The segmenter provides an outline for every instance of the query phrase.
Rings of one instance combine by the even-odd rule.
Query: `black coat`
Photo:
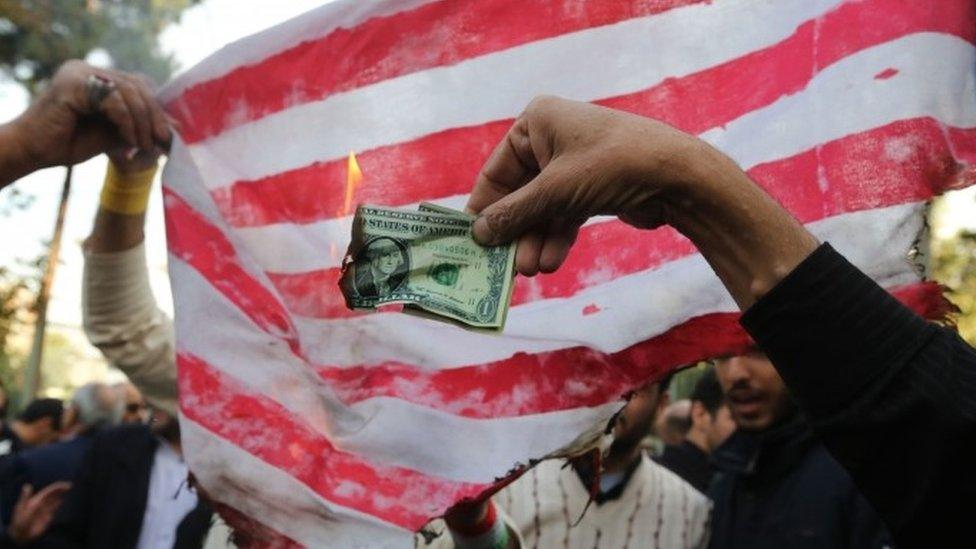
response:
[[[805,421],[797,415],[788,423],[761,435],[738,431],[715,452],[713,460],[718,470],[713,480],[709,494],[714,503],[712,520],[711,549],[749,548],[790,549],[878,549],[889,545],[889,538],[878,515],[858,491],[849,475],[814,438]]]
[[[19,499],[23,485],[30,484],[36,493],[56,481],[73,481],[91,444],[94,434],[82,434],[70,440],[22,451],[15,455],[7,456],[0,464],[0,513],[4,524],[9,524],[13,508]]]
[[[56,516],[43,547],[107,549],[133,549],[138,541],[146,506],[151,472],[156,450],[159,442],[145,425],[119,427],[108,430],[96,436],[73,486]],[[210,527],[212,513],[208,505],[201,501],[196,508],[187,515],[179,526],[174,548],[200,548]]]
[[[824,244],[743,315],[741,322],[774,364],[826,448],[848,470],[866,498],[875,506],[900,548],[973,548],[973,503],[976,497],[976,351],[949,328],[927,323],[835,252],[828,244]],[[935,313],[945,304],[939,294],[905,293],[909,299]]]
[[[714,471],[709,455],[697,446],[686,439],[681,445],[667,445],[662,454],[656,461],[676,474],[703,494],[707,493]]]

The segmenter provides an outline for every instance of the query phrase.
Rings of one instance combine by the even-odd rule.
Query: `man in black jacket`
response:
[[[13,511],[21,496],[24,485],[30,485],[34,491],[39,491],[49,485],[59,481],[72,481],[75,477],[94,436],[99,430],[119,423],[122,411],[122,403],[114,390],[104,384],[92,382],[76,390],[64,415],[63,434],[67,435],[66,439],[56,443],[23,451],[0,462],[0,516],[5,524],[10,524]]]
[[[815,438],[774,367],[761,352],[755,351],[749,354],[717,360],[716,372],[738,427],[735,434],[714,453],[713,460],[718,470],[709,494],[713,501],[711,548],[715,549],[750,548],[828,549],[833,548],[880,549],[889,545],[889,537],[876,513],[859,492],[848,474]]]
[[[515,266],[523,276],[556,270],[565,259],[581,224],[591,216],[611,214],[638,228],[654,228],[667,223],[691,240],[744,312],[740,321],[778,370],[820,442],[852,476],[856,485],[883,518],[899,547],[952,547],[972,545],[972,502],[976,500],[976,353],[951,329],[928,323],[910,311],[828,245],[820,242],[727,157],[704,142],[659,122],[593,105],[545,96],[533,101],[521,115],[479,173],[466,208],[478,216],[473,227],[474,238],[483,245],[498,245],[519,239]],[[948,157],[940,186],[972,179],[972,168]]]
[[[177,420],[164,412],[156,411],[151,427],[139,424],[122,426],[101,433],[94,440],[76,480],[55,517],[45,547],[69,547],[99,549],[168,548],[199,548],[210,528],[211,510],[207,504],[199,499],[188,483],[188,471],[182,459]]]
[[[667,445],[657,461],[677,474],[702,493],[707,494],[714,472],[711,456],[714,452],[735,431],[736,426],[732,418],[721,387],[716,377],[714,368],[710,368],[698,379],[689,398],[691,426],[681,443],[677,445]]]

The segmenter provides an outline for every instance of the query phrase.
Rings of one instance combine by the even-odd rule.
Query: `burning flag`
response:
[[[622,395],[689,362],[742,349],[748,340],[737,324],[737,307],[691,244],[669,228],[641,233],[613,219],[596,218],[581,229],[576,247],[560,272],[518,282],[504,335],[495,338],[400,314],[348,312],[335,282],[349,237],[350,213],[358,202],[414,208],[421,200],[461,209],[479,168],[519,112],[539,92],[559,94],[657,118],[697,135],[726,152],[812,230],[921,314],[933,315],[942,301],[937,287],[924,281],[906,257],[923,228],[926,202],[948,188],[972,183],[976,143],[974,86],[976,17],[972,1],[862,0],[698,1],[422,0],[333,3],[225,48],[171,83],[161,95],[182,129],[163,178],[177,327],[184,447],[194,474],[236,524],[258,525],[304,545],[346,547],[411,544],[410,533],[462,498],[479,495],[516,467],[593,442],[622,403]],[[357,150],[369,177],[362,179],[351,150]]]
[[[344,204],[342,209],[338,213],[338,217],[342,217],[349,214],[353,205],[353,199],[355,195],[356,188],[362,183],[363,175],[355,155],[353,152],[350,152],[347,161],[347,173]]]

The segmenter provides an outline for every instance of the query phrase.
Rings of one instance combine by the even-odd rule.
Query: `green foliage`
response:
[[[62,394],[70,394],[74,388],[76,375],[78,367],[88,359],[77,344],[64,334],[54,330],[50,330],[45,333],[44,348],[44,363],[41,386],[45,388],[47,394],[54,392]]]
[[[963,338],[972,345],[976,346],[976,232],[963,231],[951,238],[935,240],[932,245],[932,276],[947,287],[947,297],[960,309],[954,319]]]
[[[110,57],[114,68],[145,73],[158,82],[166,81],[176,67],[173,56],[161,53],[158,44],[158,35],[166,26],[179,20],[182,11],[200,0],[0,0],[0,69],[35,94],[65,60],[76,58],[84,59],[92,50],[103,48]]]
[[[672,402],[687,398],[691,395],[695,385],[701,376],[712,366],[707,362],[700,362],[676,373],[672,378],[669,389],[669,394]]]
[[[31,318],[32,308],[38,277],[18,272],[3,265],[0,269],[0,379],[8,390],[8,399],[13,397],[12,387],[18,387],[22,385],[23,356],[18,356],[12,349],[10,345],[11,336],[23,330]]]
[[[36,95],[64,62],[71,59],[85,59],[92,51],[101,49],[109,56],[112,68],[146,74],[158,82],[165,82],[176,68],[175,59],[159,50],[158,36],[167,25],[177,22],[185,9],[200,0],[0,0],[0,73],[24,86],[31,95]],[[33,308],[46,256],[19,270],[0,266],[0,378],[8,388],[23,386],[23,357],[10,347],[12,337],[23,333],[33,320]],[[45,338],[46,352],[44,382],[58,387],[69,384],[68,372],[79,357],[70,340],[48,334]],[[8,215],[10,211],[30,207],[31,197],[14,189],[6,193],[0,205],[0,216]]]

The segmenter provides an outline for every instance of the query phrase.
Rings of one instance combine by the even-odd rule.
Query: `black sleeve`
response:
[[[38,546],[44,549],[72,549],[86,546],[89,524],[92,520],[92,513],[107,512],[101,507],[104,503],[97,500],[95,488],[100,480],[100,466],[104,445],[102,436],[96,436],[86,453],[81,466],[61,506],[56,513],[48,532],[42,537]]]
[[[976,353],[954,331],[931,324],[912,313],[825,243],[742,317],[742,323],[777,368],[829,451],[849,470],[860,489],[890,527],[898,546],[951,546],[971,536],[971,505],[976,499]],[[956,542],[939,545],[937,539]]]
[[[0,462],[0,523],[5,529],[10,523],[14,507],[20,498],[21,491],[27,479],[27,471],[22,459],[13,454]]]
[[[892,545],[891,536],[876,511],[856,489],[852,486],[846,511],[850,529],[846,547],[853,549],[889,549]]]

